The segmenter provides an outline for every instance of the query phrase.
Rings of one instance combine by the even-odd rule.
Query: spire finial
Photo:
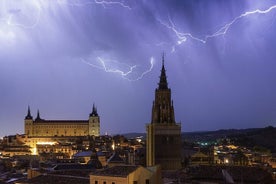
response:
[[[164,66],[164,62],[165,52],[163,50],[162,57],[162,66]]]
[[[160,78],[159,87],[158,89],[168,89],[168,85],[167,81],[166,72],[164,65],[164,58],[165,54],[163,51],[162,58],[162,66]]]

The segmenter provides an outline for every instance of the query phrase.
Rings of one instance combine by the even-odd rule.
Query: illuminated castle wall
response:
[[[28,112],[24,122],[25,134],[29,137],[55,137],[78,136],[99,136],[100,134],[100,118],[98,115],[97,110],[93,104],[93,107],[92,112],[90,115],[88,120],[47,120],[40,118],[40,115],[38,111],[37,116],[34,120],[31,115],[30,108],[28,108]]]

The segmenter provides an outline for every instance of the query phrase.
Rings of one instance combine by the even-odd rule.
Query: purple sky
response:
[[[101,117],[101,133],[107,132],[111,134],[131,132],[145,132],[145,124],[151,120],[151,108],[160,73],[162,52],[166,52],[165,61],[169,85],[172,90],[172,97],[174,101],[176,120],[182,123],[182,131],[193,131],[272,126],[276,126],[276,3],[272,1],[247,0],[243,1],[229,0],[191,0],[179,1],[175,0],[153,1],[143,0],[139,1],[59,0],[0,0],[0,121],[1,125],[0,136],[24,132],[24,119],[29,104],[34,118],[38,108],[43,119],[88,119],[94,102],[98,108],[98,112]],[[257,9],[261,10],[250,13]]]

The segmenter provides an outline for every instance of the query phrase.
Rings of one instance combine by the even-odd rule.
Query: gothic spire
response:
[[[166,72],[164,65],[164,54],[163,52],[162,59],[162,66],[160,78],[159,87],[158,89],[168,89],[168,85],[167,81]]]
[[[35,120],[38,121],[36,120],[41,120],[39,110],[37,112],[37,116]]]
[[[95,106],[95,104],[93,104],[92,113],[91,112],[90,117],[93,116],[98,116],[97,109]]]
[[[26,115],[25,119],[32,119],[34,117],[31,116],[30,107],[31,106],[28,106],[27,117]]]

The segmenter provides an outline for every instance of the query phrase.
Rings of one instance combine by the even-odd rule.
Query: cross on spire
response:
[[[168,85],[167,81],[166,72],[164,65],[164,57],[165,53],[163,51],[162,60],[162,66],[160,78],[159,87],[158,89],[168,89]]]
[[[162,66],[164,66],[164,62],[165,52],[163,52],[162,55]]]

